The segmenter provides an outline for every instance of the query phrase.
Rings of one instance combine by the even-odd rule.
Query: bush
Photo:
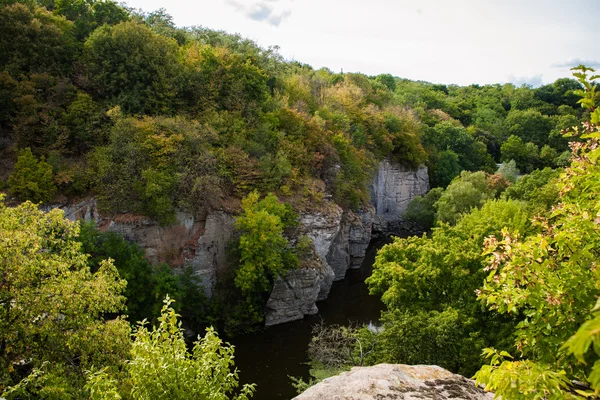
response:
[[[9,189],[10,193],[21,200],[29,200],[35,202],[47,202],[52,199],[56,191],[56,187],[52,180],[52,166],[46,162],[43,157],[39,160],[33,155],[30,148],[26,148],[20,151],[17,162],[12,173],[8,179]]]

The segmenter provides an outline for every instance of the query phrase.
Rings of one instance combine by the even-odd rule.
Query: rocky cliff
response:
[[[495,395],[484,391],[471,380],[436,366],[381,364],[371,367],[356,367],[349,371],[333,377],[328,378],[308,389],[294,399],[299,400],[319,400],[324,399],[339,400],[420,399],[434,399],[438,400],[449,399],[476,400],[493,399]]]
[[[408,204],[415,196],[425,194],[429,189],[427,168],[423,166],[416,170],[412,170],[387,159],[381,162],[371,188],[373,205],[357,212],[344,211],[333,203],[328,203],[320,213],[306,213],[301,216],[301,231],[312,239],[321,262],[319,267],[312,267],[311,271],[291,271],[287,275],[276,280],[272,293],[267,303],[266,325],[273,325],[291,321],[319,312],[314,301],[324,300],[327,296],[334,280],[344,279],[347,269],[360,267],[372,237],[391,233],[408,228],[402,216]]]
[[[306,315],[318,312],[316,302],[327,298],[333,281],[344,279],[347,269],[360,267],[372,236],[391,233],[405,227],[402,217],[408,203],[414,196],[426,193],[429,188],[426,167],[413,170],[385,159],[380,164],[372,185],[372,205],[357,212],[342,209],[331,201],[325,201],[319,211],[300,214],[300,234],[310,237],[314,244],[315,260],[302,268],[277,279],[267,304],[266,325],[272,325],[299,319]],[[165,262],[174,267],[192,266],[194,273],[201,277],[206,295],[211,296],[219,274],[226,268],[226,246],[234,236],[233,215],[220,211],[211,212],[201,219],[186,213],[177,213],[177,223],[165,228],[150,218],[131,214],[103,215],[99,213],[94,198],[77,204],[60,206],[69,219],[94,220],[100,230],[107,230],[120,233],[127,239],[140,245],[149,261],[154,264]]]
[[[202,278],[202,283],[206,295],[210,297],[214,288],[218,274],[226,269],[226,246],[233,237],[234,232],[233,217],[225,212],[217,211],[210,213],[204,218],[199,219],[188,213],[177,213],[177,223],[164,227],[152,219],[138,215],[128,214],[104,215],[98,211],[96,199],[91,199],[72,205],[59,205],[65,212],[65,216],[72,220],[93,220],[99,230],[116,232],[122,235],[127,240],[137,243],[144,251],[146,257],[151,263],[156,265],[165,262],[176,269],[185,266],[192,266],[194,273]]]
[[[379,165],[377,174],[371,186],[371,201],[376,210],[373,230],[377,233],[382,234],[393,233],[406,228],[406,224],[402,217],[409,202],[417,195],[423,195],[428,192],[429,188],[428,172],[426,166],[421,166],[416,170],[408,168],[401,164],[385,159]]]

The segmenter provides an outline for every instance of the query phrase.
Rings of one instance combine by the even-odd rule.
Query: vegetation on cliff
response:
[[[150,13],[127,9],[110,0],[0,0],[0,188],[10,197],[0,203],[1,329],[2,368],[0,386],[7,398],[126,397],[207,395],[222,399],[237,386],[230,347],[223,346],[212,330],[187,355],[176,312],[194,329],[212,321],[229,327],[260,322],[264,316],[264,302],[276,277],[299,264],[312,245],[292,235],[297,211],[323,207],[330,199],[345,209],[358,209],[370,202],[368,185],[378,161],[388,157],[411,168],[427,164],[433,191],[411,203],[407,217],[432,230],[428,235],[399,240],[381,250],[370,285],[386,304],[381,330],[355,329],[332,331],[329,337],[342,338],[345,357],[335,368],[382,361],[437,364],[470,375],[481,365],[481,348],[490,347],[491,364],[478,371],[477,379],[506,397],[536,393],[563,398],[572,378],[588,383],[590,393],[598,394],[600,365],[592,349],[599,347],[597,308],[590,308],[597,296],[597,188],[598,94],[587,69],[581,68],[576,80],[564,78],[538,88],[508,84],[463,87],[416,82],[387,75],[339,73],[281,59],[276,48],[264,49],[241,37],[200,27],[177,28],[164,10]],[[151,267],[138,248],[115,235],[65,221],[57,210],[44,214],[26,200],[47,203],[95,195],[103,212],[142,214],[169,226],[181,210],[201,217],[220,207],[238,213],[230,276],[217,291],[217,302],[208,305],[190,271],[175,276],[167,265]],[[202,374],[180,380],[143,373],[156,365],[166,365],[177,378],[201,365]],[[146,318],[159,324],[155,329],[139,327],[130,342],[130,322]],[[589,119],[570,139],[560,133]],[[159,308],[166,293],[181,301]],[[356,345],[370,349],[356,358]],[[239,398],[252,393],[246,386]]]
[[[346,354],[356,355],[365,348],[372,349],[360,363],[395,362],[417,364],[436,364],[464,374],[475,374],[476,381],[503,398],[526,399],[548,398],[553,399],[596,397],[600,391],[598,351],[600,341],[598,303],[600,294],[597,266],[599,239],[598,181],[599,99],[592,69],[581,66],[574,73],[584,88],[574,92],[582,98],[579,102],[590,111],[589,120],[569,131],[572,153],[569,165],[563,170],[542,169],[520,178],[510,186],[493,176],[464,173],[443,191],[428,198],[416,199],[410,209],[414,218],[437,222],[429,235],[396,240],[379,251],[373,275],[367,280],[372,293],[381,294],[387,309],[382,316],[381,327],[375,331],[365,328],[345,332],[353,338],[345,347]],[[345,357],[340,367],[346,368],[355,364],[352,357]],[[312,361],[317,365],[327,358],[317,351]],[[318,339],[332,334],[319,334],[312,343],[320,346]]]

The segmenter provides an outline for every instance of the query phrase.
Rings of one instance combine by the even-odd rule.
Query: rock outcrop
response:
[[[152,219],[147,217],[131,214],[104,215],[98,211],[96,199],[89,199],[76,204],[58,206],[65,212],[65,216],[71,220],[79,220],[94,221],[99,230],[119,233],[126,239],[136,243],[143,249],[145,256],[149,262],[155,265],[165,262],[176,269],[191,265],[194,274],[200,277],[206,295],[210,297],[216,283],[217,275],[226,268],[226,246],[234,236],[233,217],[225,212],[217,211],[210,213],[203,219],[197,219],[192,214],[178,212],[176,216],[177,222],[169,226],[162,226]]]
[[[302,269],[289,272],[286,276],[277,279],[267,304],[266,325],[272,325],[298,319],[318,311],[315,302],[326,299],[334,280],[344,279],[347,269],[360,268],[372,236],[392,233],[406,226],[401,217],[413,196],[426,194],[429,187],[426,167],[414,170],[385,159],[380,165],[371,187],[372,205],[358,212],[345,211],[329,200],[316,212],[302,214],[300,220],[300,234],[310,237],[314,244],[315,259]],[[60,206],[69,219],[95,220],[98,229],[118,232],[128,240],[135,242],[143,249],[148,260],[155,265],[165,261],[175,268],[191,266],[195,274],[201,277],[206,295],[211,296],[219,274],[226,268],[226,246],[234,236],[233,215],[220,211],[215,211],[200,219],[188,213],[177,213],[177,223],[165,227],[150,218],[132,214],[105,215],[98,211],[96,199],[89,199],[77,204]]]
[[[385,159],[379,165],[378,172],[371,187],[371,201],[376,211],[373,229],[377,234],[386,234],[403,230],[406,226],[402,217],[409,202],[417,195],[423,195],[428,192],[429,188],[428,172],[426,166],[421,166],[416,170],[408,168],[401,164]]]
[[[423,399],[434,399],[438,400],[449,399],[477,400],[494,399],[494,394],[484,391],[472,381],[464,377],[452,373],[440,367],[419,365],[415,366],[392,364],[381,364],[371,367],[356,367],[349,371],[333,377],[328,378],[308,389],[294,399],[299,400],[319,400],[323,399],[338,400]]]
[[[323,279],[321,271],[315,268],[301,269],[291,271],[283,277],[278,277],[275,282],[273,289],[266,305],[265,325],[269,326],[296,320],[301,319],[306,315],[312,315],[318,312],[316,304],[321,288],[321,283]]]

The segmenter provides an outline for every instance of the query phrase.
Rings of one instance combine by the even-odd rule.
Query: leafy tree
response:
[[[432,187],[446,187],[455,178],[460,174],[461,170],[458,156],[453,150],[446,150],[434,155],[428,164],[430,183]]]
[[[45,161],[43,157],[39,160],[33,155],[30,148],[26,148],[21,150],[13,171],[8,180],[10,193],[22,200],[28,200],[36,202],[47,202],[52,199],[56,191],[56,187],[52,180],[52,167]]]
[[[403,217],[406,220],[414,222],[424,229],[427,230],[431,229],[434,225],[436,221],[436,204],[442,195],[444,190],[440,188],[433,188],[425,196],[416,196],[408,205]]]
[[[484,172],[479,172],[471,173],[463,171],[460,177],[455,179],[446,189],[441,195],[439,199],[436,203],[437,215],[437,219],[440,221],[453,224],[459,219],[461,215],[467,213],[473,208],[480,208],[486,200],[495,197],[495,193],[489,190],[487,178]]]
[[[524,143],[520,137],[512,135],[501,145],[502,161],[506,161],[515,160],[518,169],[527,173],[528,173],[536,169],[539,157],[539,148],[533,143]]]
[[[246,400],[251,397],[255,385],[244,385],[238,395],[232,395],[238,386],[238,370],[230,371],[234,363],[233,347],[223,343],[212,328],[207,329],[205,336],[196,341],[190,355],[177,314],[171,306],[172,300],[167,296],[159,318],[159,325],[149,329],[142,322],[133,335],[130,358],[125,365],[126,380],[120,384],[103,369],[88,376],[88,388],[91,400],[102,400],[127,398],[136,399],[187,399],[192,398],[212,400]]]
[[[272,194],[267,195],[264,199],[259,200],[259,195],[256,191],[249,194],[242,202],[243,214],[235,220],[236,228],[241,232],[239,248],[241,253],[240,266],[236,273],[235,285],[244,293],[250,293],[256,291],[263,292],[269,290],[273,279],[287,270],[296,266],[297,260],[289,247],[287,239],[283,236],[284,228],[297,224],[295,214],[289,205],[283,204]]]
[[[96,272],[92,273],[87,263],[87,258],[76,239],[80,226],[65,219],[62,211],[57,209],[45,214],[29,201],[11,209],[0,202],[0,248],[0,272],[4,282],[0,287],[0,304],[1,372],[0,390],[6,398],[58,398],[83,397],[83,372],[97,364],[113,369],[120,364],[129,347],[129,324],[123,319],[108,320],[104,317],[122,310],[125,299],[121,294],[126,285],[110,260],[102,262]]]
[[[75,44],[72,23],[60,16],[54,15],[44,8],[17,2],[10,4],[3,2],[0,6],[0,53],[4,55],[0,59],[0,70],[7,70],[12,76],[17,77],[22,74],[40,73],[63,74],[69,73],[75,53]]]
[[[597,306],[590,311],[591,304],[596,303],[600,290],[598,273],[595,267],[600,246],[600,235],[597,227],[598,201],[600,168],[597,163],[600,115],[594,86],[589,82],[599,76],[588,77],[589,68],[579,66],[575,75],[586,89],[577,93],[583,96],[581,104],[592,109],[590,122],[583,124],[581,132],[587,143],[573,143],[574,158],[571,164],[559,178],[557,184],[560,195],[560,202],[547,217],[538,218],[536,222],[541,228],[540,233],[522,238],[512,230],[504,230],[499,238],[495,235],[486,241],[485,251],[488,256],[488,276],[482,289],[478,291],[479,299],[492,309],[504,314],[519,313],[527,317],[516,326],[515,341],[520,358],[513,361],[509,353],[490,349],[486,351],[492,363],[483,367],[476,375],[478,382],[502,396],[512,396],[516,398],[575,398],[571,391],[571,378],[588,383],[592,390],[581,389],[576,392],[585,396],[596,396],[600,390],[599,374],[600,366],[596,351],[592,351],[592,343],[597,346],[599,335],[597,331],[598,321]],[[594,361],[592,365],[585,364],[586,358]]]
[[[129,16],[127,11],[124,7],[120,7],[117,3],[112,1],[76,0],[53,0],[53,12],[63,16],[74,23],[74,33],[76,38],[80,41],[85,40],[93,30],[105,24],[114,25],[128,20]]]
[[[375,339],[376,347],[368,363],[389,362],[403,362],[418,363],[435,362],[447,368],[465,374],[473,373],[480,356],[481,349],[491,343],[510,343],[510,333],[514,326],[513,317],[505,318],[483,310],[477,302],[474,290],[478,288],[487,273],[482,269],[485,260],[480,250],[486,237],[493,233],[498,233],[506,225],[522,232],[530,232],[529,217],[519,201],[490,200],[480,210],[474,209],[460,218],[455,226],[440,224],[433,228],[430,236],[395,239],[393,243],[384,247],[378,252],[373,273],[367,280],[371,293],[381,295],[386,308],[382,315],[383,327]]]
[[[85,42],[83,60],[96,91],[101,97],[121,106],[124,111],[135,114],[142,113],[150,114],[169,113],[173,110],[173,101],[176,95],[175,81],[179,67],[177,56],[177,45],[175,41],[154,33],[149,27],[131,21],[112,26],[104,25],[93,32]]]
[[[517,167],[515,160],[510,159],[512,160],[502,163],[497,172],[501,176],[505,179],[513,183],[517,182],[518,175],[521,173]]]
[[[532,142],[538,146],[542,146],[547,143],[549,134],[552,127],[552,123],[548,116],[542,114],[538,111],[529,109],[527,110],[511,110],[508,114],[504,123],[509,134],[517,136],[525,142]]]

